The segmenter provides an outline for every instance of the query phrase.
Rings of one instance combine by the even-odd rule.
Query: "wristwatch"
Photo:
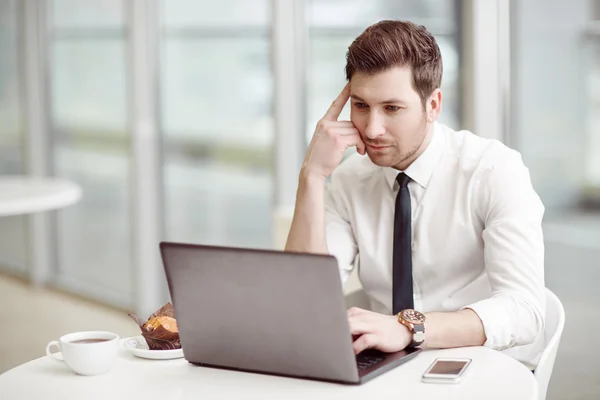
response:
[[[412,341],[409,345],[409,347],[415,347],[420,345],[424,342],[425,336],[425,329],[424,325],[426,318],[424,314],[415,310],[411,309],[405,309],[398,313],[398,322],[405,326],[411,331],[413,336]]]

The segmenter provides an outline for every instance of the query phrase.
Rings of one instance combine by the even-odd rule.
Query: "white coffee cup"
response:
[[[64,361],[71,370],[80,375],[99,375],[108,372],[112,366],[117,355],[119,335],[115,333],[103,331],[87,331],[72,333],[63,336],[57,341],[52,341],[46,346],[46,355],[58,361]],[[51,352],[52,345],[60,348],[61,354]]]

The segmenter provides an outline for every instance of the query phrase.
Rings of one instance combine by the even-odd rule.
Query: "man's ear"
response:
[[[441,90],[437,87],[432,93],[427,101],[426,106],[426,111],[427,121],[430,123],[436,122],[439,117],[442,107],[442,94]]]

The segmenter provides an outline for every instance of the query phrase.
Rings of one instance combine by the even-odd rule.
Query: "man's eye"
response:
[[[368,108],[368,105],[364,103],[358,102],[354,103],[355,105],[355,107],[363,109],[364,108]]]
[[[402,108],[398,106],[388,105],[390,106],[386,106],[386,110],[391,112],[395,112],[400,110]]]

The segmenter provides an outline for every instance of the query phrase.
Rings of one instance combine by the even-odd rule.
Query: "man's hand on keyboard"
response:
[[[353,346],[356,355],[368,348],[373,348],[385,352],[395,352],[405,349],[411,342],[412,336],[408,328],[398,322],[397,316],[380,314],[354,307],[347,310],[348,319],[351,333],[353,336]]]

